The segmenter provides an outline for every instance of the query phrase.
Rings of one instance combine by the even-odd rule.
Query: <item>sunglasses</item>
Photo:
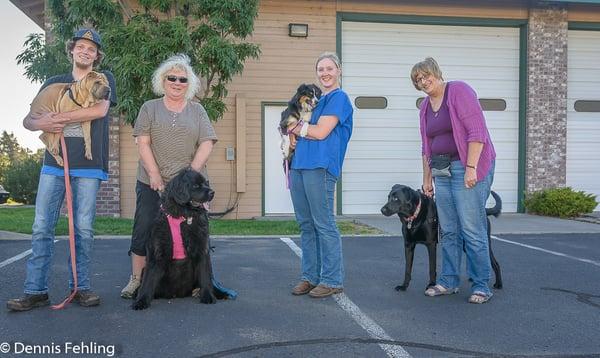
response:
[[[176,82],[177,80],[181,83],[184,84],[188,82],[188,78],[184,77],[179,77],[172,75],[170,75],[165,78],[170,82]]]

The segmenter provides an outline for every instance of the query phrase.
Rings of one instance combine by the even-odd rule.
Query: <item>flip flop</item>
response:
[[[438,284],[434,286],[430,287],[425,290],[424,294],[427,296],[433,297],[443,295],[449,295],[453,294],[458,293],[459,289],[457,288],[448,289]]]

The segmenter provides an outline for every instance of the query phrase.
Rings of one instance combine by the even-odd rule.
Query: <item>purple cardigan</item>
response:
[[[475,92],[467,83],[460,81],[450,81],[445,89],[448,91],[447,102],[453,131],[453,135],[458,151],[460,160],[465,167],[467,163],[468,142],[480,142],[484,144],[479,160],[476,171],[477,175],[477,180],[482,180],[488,173],[491,167],[492,162],[497,157],[488,131],[486,125],[484,116]],[[422,140],[422,154],[429,158],[431,157],[431,144],[429,139],[426,134],[426,113],[430,97],[426,97],[422,102],[420,109],[420,129]]]

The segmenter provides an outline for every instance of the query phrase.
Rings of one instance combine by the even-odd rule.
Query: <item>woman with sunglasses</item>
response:
[[[154,93],[162,97],[145,102],[141,108],[135,123],[133,134],[137,145],[140,158],[138,165],[136,189],[136,206],[130,250],[132,265],[132,272],[129,282],[121,292],[122,298],[134,298],[140,284],[141,272],[145,265],[146,243],[150,235],[154,219],[159,209],[159,192],[163,190],[166,183],[181,170],[188,167],[201,173],[206,177],[206,164],[217,137],[206,112],[202,105],[192,100],[200,88],[200,81],[192,69],[188,55],[179,54],[171,57],[164,61],[153,74],[152,83]]]

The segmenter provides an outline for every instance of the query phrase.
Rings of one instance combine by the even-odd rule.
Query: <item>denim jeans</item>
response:
[[[290,171],[291,185],[290,190],[296,218],[301,230],[302,268],[302,280],[308,281],[314,285],[320,284],[330,287],[339,288],[343,287],[344,273],[341,238],[335,222],[333,210],[335,184],[337,180],[334,176],[328,173],[326,169],[320,168],[316,169],[295,169]]]
[[[463,249],[466,253],[466,266],[468,277],[472,279],[472,292],[478,291],[490,295],[492,294],[488,286],[491,273],[491,266],[487,233],[487,217],[485,211],[485,205],[490,192],[494,174],[494,163],[485,178],[477,183],[473,188],[466,188],[464,182],[465,169],[460,161],[451,161],[451,177],[435,177],[436,202],[441,232],[442,258],[442,271],[437,283],[447,288],[457,288],[460,284],[460,272]]]
[[[27,275],[23,291],[27,294],[40,294],[48,292],[48,276],[54,250],[55,227],[59,218],[60,210],[65,194],[64,178],[59,176],[41,174],[37,192],[34,223],[32,229],[32,254],[27,263]],[[71,184],[73,195],[73,202],[76,256],[78,283],[78,290],[90,290],[90,277],[89,270],[90,258],[93,242],[93,226],[95,215],[96,196],[100,183],[100,179],[90,178],[71,177]],[[74,284],[69,254],[68,264],[70,275],[69,286],[72,290]]]

